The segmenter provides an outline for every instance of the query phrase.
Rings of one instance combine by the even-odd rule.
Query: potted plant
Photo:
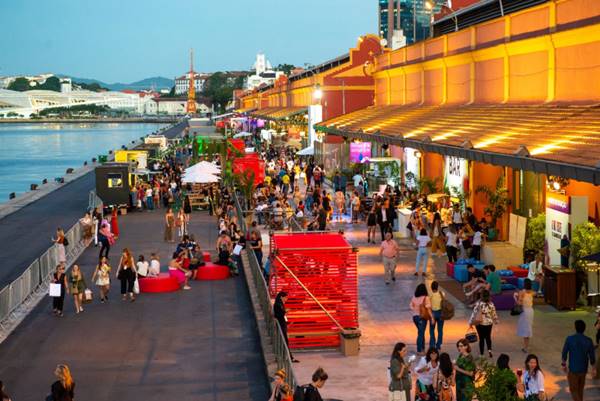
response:
[[[572,231],[571,246],[572,265],[576,272],[576,293],[578,297],[582,290],[583,284],[587,282],[588,274],[588,266],[587,262],[583,260],[584,257],[596,253],[600,252],[600,228],[589,222],[578,224]]]
[[[427,194],[434,194],[438,192],[438,185],[439,177],[438,177],[431,179],[427,177],[421,177],[421,178],[417,180],[417,188],[418,188],[420,192]]]
[[[546,217],[545,213],[541,213],[536,216],[528,219],[526,230],[526,235],[524,247],[524,259],[526,262],[532,260],[537,253],[544,250],[546,222]]]
[[[255,175],[254,171],[250,170],[246,170],[241,173],[235,175],[235,180],[237,184],[237,188],[241,191],[244,197],[245,202],[245,206],[247,210],[245,217],[246,221],[246,226],[250,227],[254,217],[254,206],[253,197],[252,197],[255,184]]]
[[[473,388],[474,398],[480,401],[518,401],[520,399],[516,393],[511,393],[508,389],[516,388],[517,382],[517,378],[511,369],[501,369],[487,361],[481,360],[476,373],[475,380],[475,384]]]
[[[495,189],[493,189],[485,185],[481,185],[476,188],[476,194],[483,194],[487,200],[487,205],[484,209],[484,213],[490,217],[491,221],[491,226],[488,230],[488,239],[492,240],[497,238],[497,223],[507,211],[508,207],[511,203],[508,192],[508,189],[504,187],[504,178],[500,177],[497,181]]]

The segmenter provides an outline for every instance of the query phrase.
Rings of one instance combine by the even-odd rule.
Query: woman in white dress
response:
[[[525,354],[528,352],[529,342],[532,335],[532,330],[534,314],[533,307],[533,300],[535,293],[532,289],[532,281],[526,278],[524,284],[524,289],[514,295],[517,305],[522,305],[522,312],[519,317],[517,328],[517,336],[522,337],[524,342],[522,350]]]
[[[57,250],[58,263],[66,263],[65,240],[65,234],[62,228],[58,228],[56,232],[56,238],[52,237],[52,241],[56,244]]]

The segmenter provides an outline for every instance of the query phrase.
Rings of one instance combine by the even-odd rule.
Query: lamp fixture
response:
[[[317,100],[318,100],[322,99],[323,95],[323,92],[319,84],[316,84],[313,93],[313,97]]]
[[[414,155],[416,158],[420,158],[422,157],[422,153],[420,151],[416,150],[414,153]]]

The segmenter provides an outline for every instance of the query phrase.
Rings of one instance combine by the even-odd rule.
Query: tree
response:
[[[216,107],[218,111],[222,111],[230,100],[232,99],[234,90],[242,88],[244,79],[241,75],[232,80],[230,76],[222,72],[216,72],[209,77],[206,81],[203,94],[210,99]]]
[[[36,86],[35,89],[44,90],[48,90],[58,92],[62,91],[61,90],[61,85],[60,80],[57,76],[52,76],[48,78],[47,77],[46,81],[42,84]]]
[[[498,219],[502,218],[511,203],[509,196],[508,189],[504,187],[504,180],[501,176],[497,181],[495,190],[490,188],[490,187],[483,185],[476,188],[476,194],[483,194],[487,199],[488,204],[484,209],[484,213],[490,216],[491,220],[491,226],[495,228]]]
[[[103,87],[99,84],[94,82],[90,84],[73,82],[73,84],[80,86],[82,89],[96,92],[107,91],[108,91],[108,89]]]
[[[284,63],[285,64],[280,64],[275,67],[275,70],[284,72],[285,74],[289,76],[291,72],[295,67],[295,66],[290,64]]]
[[[17,78],[8,85],[7,89],[10,90],[17,91],[21,92],[26,91],[31,89],[30,83],[28,79],[23,77],[18,77],[20,78]]]

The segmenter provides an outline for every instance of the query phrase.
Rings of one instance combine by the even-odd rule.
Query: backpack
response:
[[[310,385],[306,384],[301,386],[296,386],[293,396],[293,401],[305,401],[306,394],[308,389]]]
[[[447,300],[445,296],[442,295],[441,310],[441,319],[445,321],[445,320],[449,320],[453,318],[455,314],[455,308],[453,304],[449,301]]]

